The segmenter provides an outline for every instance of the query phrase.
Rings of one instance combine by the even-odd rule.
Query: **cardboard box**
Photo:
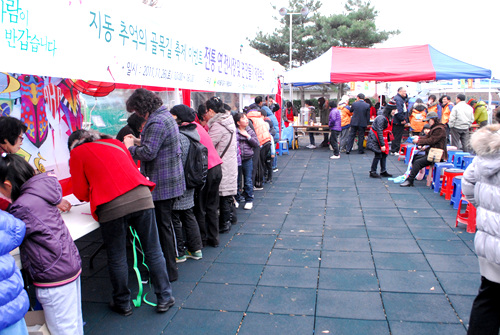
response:
[[[43,311],[39,310],[40,311],[29,311],[25,316],[25,321],[27,325],[28,329],[28,334],[31,335],[50,335],[50,333],[45,323],[45,319]]]

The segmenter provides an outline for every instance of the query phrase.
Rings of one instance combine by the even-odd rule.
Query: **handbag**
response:
[[[443,157],[444,151],[443,149],[435,148],[430,148],[427,158],[428,161],[436,163],[441,161],[442,157]]]

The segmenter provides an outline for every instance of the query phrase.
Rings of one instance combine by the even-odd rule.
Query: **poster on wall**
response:
[[[275,93],[280,65],[263,56],[245,55],[222,39],[210,39],[197,30],[177,25],[165,17],[165,13],[137,2],[103,1],[92,0],[80,1],[55,0],[48,2],[36,0],[17,0],[13,1],[1,1],[0,44],[2,51],[1,71],[13,73],[25,73],[64,78],[74,78],[106,82],[223,92],[244,93]]]

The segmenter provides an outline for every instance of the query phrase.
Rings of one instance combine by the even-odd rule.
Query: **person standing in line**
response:
[[[329,102],[330,111],[329,118],[329,122],[328,122],[331,133],[330,140],[330,144],[333,151],[333,155],[329,159],[340,159],[340,154],[338,141],[339,135],[342,129],[341,126],[341,117],[340,112],[337,108],[337,103],[333,100]]]
[[[74,335],[83,335],[83,324],[81,304],[81,279],[82,265],[79,252],[65,224],[57,207],[62,198],[62,189],[56,176],[50,172],[38,174],[20,155],[2,153],[0,157],[0,192],[6,197],[12,199],[12,205],[8,208],[11,214],[25,223],[26,227],[25,237],[20,247],[21,260],[24,268],[30,277],[35,287],[36,297],[42,306],[46,323],[51,334]]]
[[[352,113],[350,110],[350,106],[348,105],[349,101],[349,97],[345,94],[338,105],[341,116],[341,126],[340,143],[340,153],[346,152],[346,148],[349,136]]]
[[[127,125],[126,125],[121,129],[120,130],[116,136],[116,139],[121,142],[123,142],[124,137],[127,135],[132,134],[134,137],[139,138],[146,121],[143,117],[135,113],[133,113],[128,117],[127,121]]]
[[[351,120],[351,124],[348,142],[346,149],[346,154],[349,154],[352,149],[356,135],[357,133],[358,139],[358,154],[364,154],[364,147],[363,147],[365,135],[365,131],[369,121],[370,117],[370,106],[364,101],[365,95],[360,92],[357,96],[357,100],[352,104],[351,108],[352,116]]]
[[[202,259],[202,241],[199,226],[194,213],[194,196],[195,188],[186,188],[182,196],[175,200],[173,206],[172,220],[176,237],[178,254],[176,260],[177,263],[183,262],[188,258],[196,260]],[[191,141],[200,142],[200,137],[193,122],[195,119],[195,113],[193,109],[183,104],[173,106],[170,112],[176,121],[179,127],[181,149],[183,166],[185,166],[190,149]],[[186,179],[188,174],[185,174]]]
[[[396,101],[397,112],[394,116],[392,126],[392,130],[394,138],[391,144],[391,151],[390,149],[392,155],[399,155],[400,147],[405,126],[408,121],[407,104],[407,93],[405,87],[400,87],[397,94],[394,98],[395,103]]]
[[[147,120],[142,133],[140,140],[131,135],[127,135],[124,139],[124,144],[130,152],[133,158],[141,161],[141,172],[157,185],[152,193],[161,247],[166,261],[169,278],[171,282],[178,280],[178,269],[176,263],[176,246],[175,234],[172,222],[172,208],[174,200],[183,194],[186,188],[182,162],[178,127],[172,115],[157,94],[143,88],[139,88],[129,97],[126,103],[127,111],[137,113]]]
[[[449,123],[451,138],[451,145],[461,149],[466,152],[469,150],[469,145],[470,133],[469,129],[474,121],[474,112],[472,107],[465,102],[466,98],[464,94],[461,93],[456,96],[456,104],[451,111],[450,116]]]
[[[500,325],[500,249],[500,198],[500,124],[493,124],[482,128],[472,135],[471,145],[477,155],[465,171],[462,181],[462,191],[466,199],[477,208],[476,225],[477,230],[474,240],[475,250],[478,257],[481,280],[480,288],[472,306],[467,335],[499,335]],[[496,113],[496,119],[500,123],[500,112]]]
[[[131,305],[131,293],[128,287],[128,270],[126,244],[129,227],[133,227],[139,237],[151,275],[151,280],[153,284],[157,298],[157,312],[164,313],[175,303],[167,272],[166,264],[159,240],[154,211],[154,206],[151,191],[156,185],[145,178],[138,170],[132,158],[130,153],[120,141],[94,131],[80,129],[72,133],[68,139],[68,148],[70,152],[70,158],[69,163],[74,195],[82,201],[90,201],[91,213],[95,220],[99,222],[103,241],[107,254],[109,276],[113,287],[112,300],[110,307],[114,312],[127,317],[133,313],[133,309]]]
[[[220,201],[219,206],[220,210],[219,223],[219,233],[226,233],[230,231],[233,218],[232,206],[234,205],[234,200],[233,196],[237,194],[237,177],[238,173],[237,160],[236,128],[231,113],[226,111],[223,107],[223,103],[219,97],[213,97],[206,101],[207,114],[213,115],[207,123],[209,129],[209,134],[216,149],[222,161],[222,178],[219,187],[219,193]]]
[[[249,125],[249,121],[244,113],[239,113],[233,116],[237,129],[237,137],[241,153],[241,166],[239,169],[239,173],[238,182],[242,179],[244,180],[243,192],[238,189],[238,201],[244,197],[245,201],[244,209],[249,210],[253,208],[253,203],[254,195],[252,175],[253,165],[254,148],[259,147],[259,142],[255,133]]]
[[[203,246],[219,247],[219,215],[218,211],[219,205],[219,187],[222,177],[222,161],[219,156],[207,131],[201,124],[199,120],[204,119],[207,113],[205,104],[201,104],[198,109],[197,117],[198,121],[195,121],[201,144],[208,148],[208,167],[207,178],[204,187],[195,190],[194,199],[195,204],[194,211],[199,227]]]

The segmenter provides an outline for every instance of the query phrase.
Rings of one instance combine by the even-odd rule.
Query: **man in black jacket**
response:
[[[361,93],[357,95],[357,100],[352,104],[351,108],[351,112],[353,113],[350,124],[351,128],[348,139],[346,149],[346,154],[350,154],[350,152],[353,146],[355,137],[357,132],[358,138],[358,150],[359,154],[364,154],[364,149],[363,144],[365,135],[365,131],[367,126],[370,119],[370,106],[364,101],[365,95]]]
[[[400,87],[397,94],[394,98],[396,102],[397,113],[395,115],[393,119],[392,131],[394,138],[391,145],[391,155],[398,155],[400,148],[402,138],[405,125],[408,121],[408,116],[406,104],[407,98],[406,88]]]

